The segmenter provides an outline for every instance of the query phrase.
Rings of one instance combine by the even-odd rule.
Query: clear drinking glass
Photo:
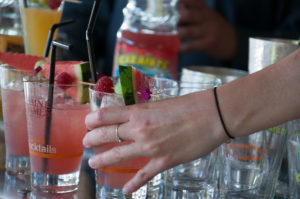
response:
[[[235,197],[244,198],[259,198],[272,199],[275,194],[275,190],[283,155],[286,149],[287,135],[287,127],[285,123],[281,125],[258,132],[249,136],[236,138],[229,143],[222,145],[221,165],[223,165],[223,169],[220,173],[220,198],[231,198]]]
[[[218,149],[217,149],[205,156],[196,160],[179,165],[166,171],[165,178],[165,190],[164,197],[167,198],[185,199],[192,198],[214,198],[216,194],[217,183],[217,174]],[[216,87],[221,85],[221,80],[215,77],[208,77],[204,78],[191,78],[180,81],[179,88],[179,95],[183,95],[195,92],[202,91]]]
[[[82,140],[87,131],[85,125],[85,116],[91,111],[88,102],[88,86],[79,83],[75,84],[61,85],[50,85],[46,82],[38,81],[31,81],[29,80],[24,82],[26,111],[28,131],[28,137],[31,167],[31,185],[34,190],[53,193],[61,193],[70,192],[78,189],[80,169],[82,157],[84,150]],[[53,89],[53,98],[51,107],[51,96],[48,100],[48,89]]]
[[[146,185],[142,187],[130,196],[125,196],[122,189],[126,182],[130,180],[138,171],[140,169],[149,161],[149,157],[141,157],[113,165],[109,167],[103,168],[96,170],[96,194],[97,198],[108,198],[106,199],[115,198],[135,198],[133,199],[142,198],[152,198],[155,190],[159,188],[161,179],[160,174]],[[98,109],[103,107],[120,106],[125,106],[123,98],[119,95],[114,93],[108,93],[96,91],[91,88],[90,91],[90,95],[91,111],[94,111]],[[166,79],[162,78],[155,78],[155,87],[151,90],[153,95],[149,101],[155,101],[169,98],[177,96],[178,90],[178,86],[176,81]],[[125,141],[121,143],[108,143],[94,149],[94,153],[100,153],[104,151],[108,150],[115,146],[125,145],[131,142],[129,141]],[[113,81],[118,81],[117,78]]]
[[[62,1],[59,7],[55,8],[51,7],[47,4],[51,1],[43,0],[19,0],[20,10],[22,18],[23,32],[24,38],[25,50],[26,54],[38,56],[43,56],[44,51],[47,41],[49,31],[52,25],[60,22],[61,19],[64,2]]]
[[[290,198],[292,199],[296,199],[300,198],[300,164],[299,166],[300,158],[300,121],[299,119],[291,122],[291,132],[290,136],[288,140],[288,154],[289,174],[289,188]]]
[[[15,69],[7,65],[0,65],[1,77],[1,87],[2,103],[3,111],[4,127],[5,135],[6,157],[6,170],[9,174],[13,175],[22,176],[29,176],[30,172],[30,166],[28,146],[28,138],[25,109],[23,78],[26,76],[31,75],[32,71]]]
[[[223,147],[221,158],[222,160],[223,169],[221,173],[221,181],[220,185],[222,190],[226,190],[228,192],[235,192],[251,190],[255,189],[261,185],[263,176],[264,169],[263,138],[263,132],[249,136],[236,138],[229,143],[222,145]]]

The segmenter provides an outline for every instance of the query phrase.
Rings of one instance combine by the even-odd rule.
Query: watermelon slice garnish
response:
[[[120,81],[122,93],[124,100],[125,104],[128,105],[145,102],[149,100],[149,97],[145,98],[144,94],[141,95],[141,91],[144,92],[148,92],[150,96],[150,91],[154,84],[154,79],[146,75],[136,68],[131,66],[121,66],[120,64],[119,69]]]
[[[77,61],[57,61],[55,67],[55,77],[59,77],[62,73],[67,73],[70,77],[72,80],[72,84],[78,84],[78,86],[76,87],[64,88],[64,92],[69,96],[81,103],[85,103],[89,101],[89,94],[88,85],[86,85],[79,82],[89,82],[91,77],[89,62]],[[49,78],[50,66],[50,62],[45,62],[41,64],[42,69],[41,72],[46,78]],[[69,79],[67,83],[70,83]]]
[[[0,62],[7,64],[12,67],[17,69],[24,70],[33,70],[35,66],[36,63],[41,60],[46,60],[46,58],[35,56],[27,55],[19,53],[5,52],[0,52]]]

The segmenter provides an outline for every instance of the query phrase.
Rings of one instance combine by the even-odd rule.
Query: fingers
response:
[[[119,146],[116,146],[109,150],[98,154],[96,154],[89,159],[89,163],[90,167],[95,168],[93,169],[106,167],[110,165],[128,160],[141,156],[141,150],[137,150],[138,148],[137,144],[133,141],[132,143]]]
[[[181,9],[177,12],[179,12],[180,18],[178,24],[179,26],[189,24],[199,24],[203,23],[204,20],[202,12],[197,11],[199,10],[191,9]]]
[[[106,126],[99,128],[95,129],[91,131],[86,134],[83,140],[83,145],[87,148],[89,148],[100,145],[104,143],[113,142],[115,142],[116,138],[116,136],[114,132],[116,131],[117,125],[113,125],[111,126]]]
[[[136,140],[133,136],[135,135],[131,133],[132,131],[132,127],[130,127],[128,122],[124,123],[115,125],[102,126],[94,129],[88,132],[85,136],[83,140],[83,145],[87,148],[97,147],[98,146],[105,143],[116,142],[117,138],[117,126],[118,128],[118,137],[123,140]]]
[[[178,27],[178,34],[181,40],[188,39],[195,39],[199,38],[204,37],[205,32],[203,31],[201,27],[193,26],[187,26],[183,27]]]
[[[196,40],[194,40],[183,42],[180,44],[180,52],[186,52],[201,51],[205,51],[207,45],[205,41],[200,39]]]
[[[163,162],[158,159],[152,159],[144,168],[140,169],[136,175],[128,182],[125,185],[123,189],[124,193],[129,194],[135,191],[140,187],[147,183],[150,180],[156,175],[168,168],[161,163]]]
[[[89,113],[86,117],[85,121],[86,127],[90,130],[101,126],[106,125],[118,124],[126,122],[129,120],[128,107],[124,106],[118,106],[120,107],[116,107],[102,108],[93,112]]]

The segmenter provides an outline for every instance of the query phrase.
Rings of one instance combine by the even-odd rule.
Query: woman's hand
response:
[[[223,131],[221,124],[219,120],[213,98],[213,93],[211,89],[200,93],[195,93],[184,96],[161,101],[139,104],[130,106],[103,108],[89,114],[86,118],[86,122],[87,128],[91,130],[85,137],[83,142],[86,147],[96,147],[102,144],[116,141],[115,132],[118,124],[118,135],[123,140],[131,140],[135,141],[127,145],[115,147],[107,151],[93,156],[89,161],[91,168],[99,168],[108,166],[123,161],[143,156],[151,157],[149,163],[136,174],[124,187],[124,193],[131,193],[146,183],[156,175],[161,172],[182,163],[190,161],[205,155],[224,142],[227,138]],[[203,102],[199,104],[199,100]]]
[[[207,6],[203,0],[179,0],[179,6],[178,11],[180,15],[180,20],[178,26],[178,33],[181,40],[181,44],[180,47],[182,52],[191,52],[200,51],[204,52],[208,54],[214,58],[220,61],[230,61],[235,57],[237,49],[237,38],[236,33],[232,25],[227,22],[221,15]]]

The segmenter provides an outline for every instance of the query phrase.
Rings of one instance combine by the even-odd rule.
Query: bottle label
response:
[[[118,65],[133,65],[138,68],[147,75],[151,76],[157,74],[162,74],[166,75],[171,74],[175,74],[177,70],[178,55],[178,51],[162,51],[154,49],[146,49],[134,46],[131,46],[127,44],[123,44],[117,43],[115,53],[113,75],[118,76]]]

